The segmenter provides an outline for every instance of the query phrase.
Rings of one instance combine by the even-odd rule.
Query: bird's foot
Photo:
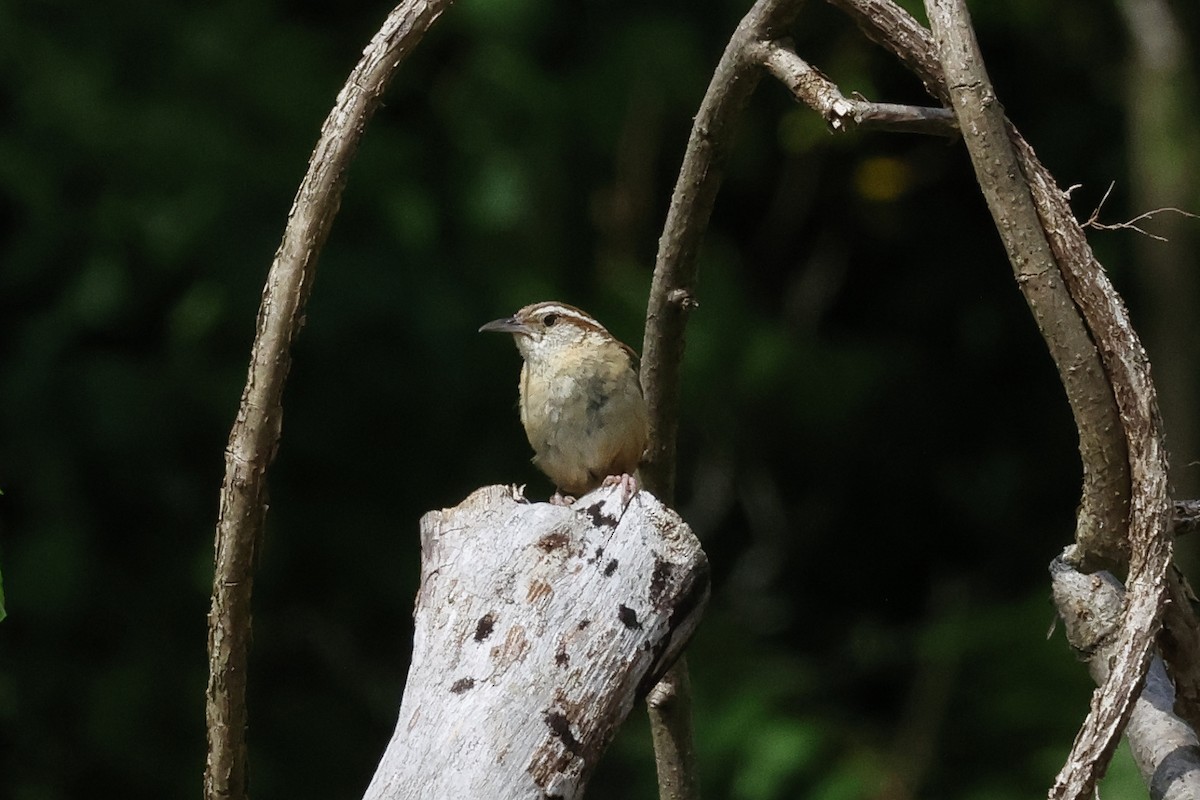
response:
[[[618,486],[621,491],[621,502],[622,506],[627,506],[640,489],[636,477],[627,473],[623,473],[619,475],[611,475],[604,478],[601,485],[604,487]]]
[[[567,507],[571,506],[576,500],[575,496],[564,495],[559,491],[557,491],[550,497],[548,502],[552,505]]]

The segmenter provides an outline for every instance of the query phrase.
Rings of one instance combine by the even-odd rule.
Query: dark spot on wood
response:
[[[577,625],[577,630],[582,630],[586,628],[590,625],[590,620],[585,619],[580,621]]]
[[[581,756],[580,744],[570,729],[570,723],[566,716],[560,712],[550,711],[545,714],[545,721],[553,735],[559,738],[566,750],[576,756]]]
[[[565,651],[565,647],[560,644],[555,656],[555,662],[557,666],[566,668],[570,663],[570,659],[569,654]]]
[[[586,719],[586,715],[593,712],[583,703],[571,703],[561,690],[556,690],[553,702],[543,716],[551,734],[542,738],[536,749],[530,756],[526,769],[535,785],[543,792],[535,797],[563,797],[550,794],[551,782],[569,775],[587,774],[590,762],[594,762],[599,755],[595,751],[598,743],[593,741],[590,748],[586,748],[576,737],[571,728],[570,719]]]
[[[596,547],[593,558],[589,559],[587,563],[594,563],[602,558],[604,553],[604,547]]]
[[[674,568],[672,564],[656,556],[649,587],[649,600],[657,607],[661,607],[661,602],[665,593]]]
[[[480,642],[487,638],[493,632],[495,625],[495,619],[493,614],[489,612],[478,620],[474,636],[475,641]]]
[[[452,684],[450,688],[451,693],[457,694],[461,694],[473,688],[475,684],[475,680],[469,677],[465,677],[459,679]]]
[[[565,546],[569,544],[570,540],[568,534],[560,530],[556,530],[546,534],[538,540],[537,546],[545,552],[550,552]]]
[[[636,612],[623,604],[619,604],[618,609],[618,617],[622,624],[631,629],[639,629],[642,627],[637,618]]]
[[[612,576],[617,569],[618,565],[618,559],[611,559],[605,567],[602,573],[607,577]]]
[[[612,515],[603,513],[603,503],[595,503],[586,510],[594,527],[604,527],[615,528],[619,522],[618,518]]]

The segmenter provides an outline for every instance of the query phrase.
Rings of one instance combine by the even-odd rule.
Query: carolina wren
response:
[[[526,306],[511,317],[487,323],[478,330],[511,333],[524,360],[519,383],[519,415],[535,455],[533,461],[553,482],[560,493],[579,496],[603,484],[620,484],[629,496],[637,490],[633,476],[648,440],[648,415],[638,376],[636,354],[585,312],[564,303],[549,301]]]

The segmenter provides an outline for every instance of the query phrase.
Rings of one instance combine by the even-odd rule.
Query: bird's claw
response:
[[[640,490],[636,477],[627,473],[623,473],[619,475],[611,475],[604,478],[601,485],[604,487],[611,487],[615,486],[620,488],[621,496],[621,506],[627,506],[632,499]]]

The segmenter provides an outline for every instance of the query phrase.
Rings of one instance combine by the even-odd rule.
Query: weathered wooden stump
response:
[[[413,657],[395,731],[364,797],[368,800],[407,798],[449,799],[579,798],[595,765],[634,704],[678,656],[697,625],[708,596],[708,561],[687,524],[644,490],[623,507],[619,488],[597,489],[569,507],[527,502],[515,487],[493,486],[477,490],[456,508],[427,513],[421,520],[421,587],[416,600]]]

